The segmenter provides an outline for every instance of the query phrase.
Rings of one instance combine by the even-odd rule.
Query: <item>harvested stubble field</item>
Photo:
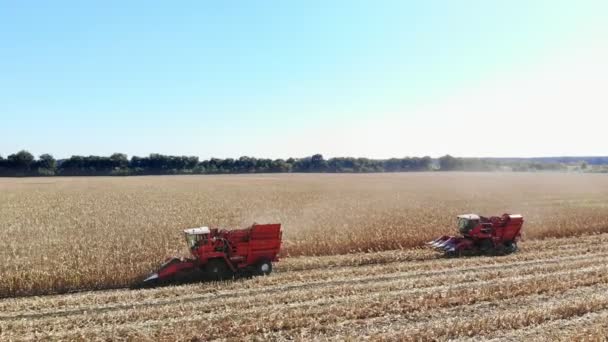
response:
[[[366,175],[277,175],[98,178],[0,179],[0,227],[4,235],[0,243],[0,296],[5,297],[106,289],[102,291],[35,297],[0,299],[0,340],[43,339],[82,340],[128,338],[156,340],[163,339],[351,339],[424,340],[456,338],[544,339],[602,339],[608,337],[608,233],[608,205],[608,176],[583,174],[415,173]],[[245,226],[254,221],[284,223],[284,258],[270,277],[231,282],[194,284],[138,291],[109,289],[127,286],[156,267],[168,255],[186,255],[181,229],[200,225]],[[443,259],[430,250],[415,248],[423,242],[454,230],[454,215],[473,211],[488,215],[514,211],[525,215],[525,240],[519,253],[510,256]]]
[[[0,340],[110,340],[123,339],[146,340],[210,340],[214,339],[245,340],[357,340],[368,338],[383,340],[509,339],[514,340],[602,340],[607,337],[608,323],[608,234],[589,237],[538,240],[525,242],[520,253],[500,258],[481,257],[461,259],[444,259],[427,250],[407,250],[334,256],[288,258],[279,264],[278,271],[273,276],[230,282],[195,284],[135,291],[115,290],[49,296],[6,299],[0,302]]]

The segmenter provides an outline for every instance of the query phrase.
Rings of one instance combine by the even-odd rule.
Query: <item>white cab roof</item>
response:
[[[201,234],[208,234],[210,233],[210,229],[209,228],[205,226],[205,227],[192,228],[183,230],[185,231],[183,232],[187,234],[192,234],[196,235]]]
[[[475,214],[464,214],[462,215],[458,215],[458,218],[462,218],[470,220],[476,220],[480,219],[479,215]]]

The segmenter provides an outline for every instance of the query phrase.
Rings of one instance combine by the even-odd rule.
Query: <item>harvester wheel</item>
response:
[[[259,275],[267,275],[271,273],[272,271],[272,264],[270,261],[266,260],[260,260],[256,265],[256,273]]]
[[[479,250],[481,254],[488,255],[495,255],[499,254],[499,253],[498,249],[494,246],[493,242],[489,239],[484,239],[480,241],[479,246]]]
[[[518,249],[517,243],[515,242],[506,242],[505,245],[505,249],[504,247],[505,254],[510,254],[515,253]]]
[[[231,277],[231,272],[224,260],[218,259],[209,260],[205,267],[205,272],[207,276],[213,280],[221,280],[226,279]]]

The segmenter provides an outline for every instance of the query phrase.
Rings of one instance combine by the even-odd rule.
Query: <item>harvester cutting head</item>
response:
[[[451,252],[455,252],[459,242],[461,241],[461,238],[452,236],[449,236],[445,235],[428,243],[429,246],[439,249],[441,249],[448,253]]]
[[[495,216],[487,218],[476,214],[465,214],[457,216],[458,231],[463,235],[459,236],[442,236],[428,243],[429,246],[445,252],[447,256],[456,256],[487,254],[494,255],[509,254],[517,251],[517,242],[521,236],[521,230],[523,223],[523,217],[520,215],[504,214],[501,217]]]

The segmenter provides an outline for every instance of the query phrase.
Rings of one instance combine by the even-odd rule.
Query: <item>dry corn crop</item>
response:
[[[358,175],[282,175],[0,179],[0,227],[4,235],[0,243],[0,296],[7,297],[98,289],[108,290],[39,297],[7,298],[0,300],[0,340],[46,339],[71,340],[142,339],[147,340],[274,339],[356,340],[367,338],[382,340],[512,339],[557,340],[604,340],[608,335],[608,271],[608,192],[608,178],[602,175],[564,174],[438,173]],[[202,225],[240,227],[256,222],[282,222],[284,231],[284,258],[277,266],[277,272],[269,277],[218,283],[203,283],[136,291],[121,289],[156,267],[166,256],[187,254],[180,229]],[[512,256],[445,259],[432,251],[418,248],[424,241],[454,231],[454,215],[470,212],[484,214],[521,213],[525,216],[525,241],[520,252]]]

